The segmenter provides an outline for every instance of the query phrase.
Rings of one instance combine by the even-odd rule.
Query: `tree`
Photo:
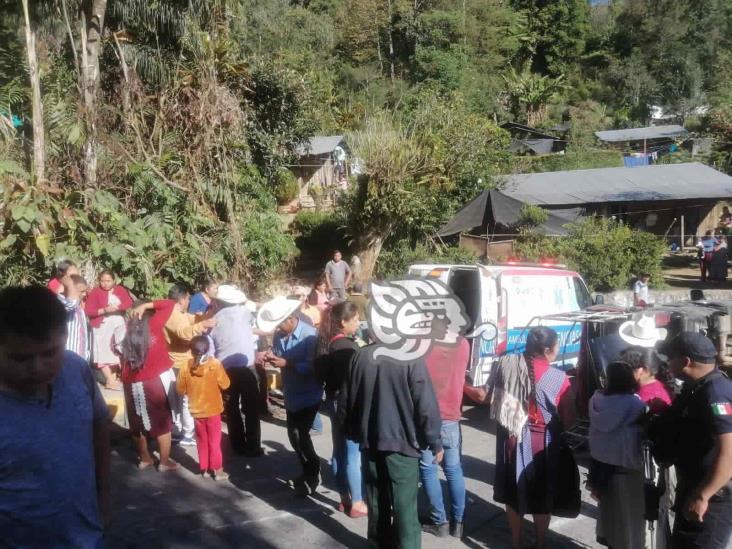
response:
[[[386,113],[379,113],[366,121],[362,130],[353,133],[349,139],[352,149],[357,157],[363,160],[366,172],[358,178],[357,184],[347,204],[349,232],[362,263],[362,275],[364,279],[370,279],[384,243],[398,224],[411,219],[422,192],[432,183],[426,174],[428,158],[411,130],[392,121]]]
[[[46,163],[45,134],[43,116],[43,104],[41,94],[41,78],[36,49],[37,41],[37,33],[31,17],[28,0],[22,0],[22,4],[25,26],[26,49],[31,88],[33,135],[33,170],[37,181],[42,182],[46,179]]]
[[[97,155],[98,151],[97,124],[97,101],[100,79],[99,57],[101,52],[107,0],[83,0],[80,11],[81,63],[80,80],[83,93],[84,109],[86,124],[86,140],[83,150],[83,169],[86,185],[93,187],[97,185]],[[66,9],[64,0],[64,10]]]

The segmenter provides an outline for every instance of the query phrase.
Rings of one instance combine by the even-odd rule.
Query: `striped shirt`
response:
[[[58,298],[65,307],[67,315],[67,335],[66,350],[73,352],[88,362],[90,358],[90,344],[88,332],[88,321],[80,301],[67,298],[59,293]]]

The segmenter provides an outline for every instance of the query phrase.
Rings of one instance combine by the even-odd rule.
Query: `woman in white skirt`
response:
[[[95,367],[103,373],[105,380],[105,385],[108,389],[121,390],[121,385],[115,380],[115,372],[119,369],[120,359],[114,347],[124,339],[125,327],[124,312],[132,306],[133,302],[128,290],[116,283],[115,276],[111,271],[105,270],[100,273],[97,287],[93,288],[89,294],[85,306],[85,311],[90,320],[93,336],[93,359]]]

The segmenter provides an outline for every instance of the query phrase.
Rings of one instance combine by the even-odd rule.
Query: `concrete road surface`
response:
[[[267,455],[256,459],[225,456],[225,469],[232,475],[229,481],[216,481],[198,476],[195,448],[174,448],[173,456],[182,466],[181,471],[161,473],[151,470],[137,471],[134,453],[125,432],[120,430],[114,437],[112,470],[113,492],[113,520],[106,539],[107,546],[112,548],[205,547],[235,547],[300,549],[308,547],[332,548],[365,546],[366,519],[351,519],[335,509],[339,499],[328,469],[331,447],[329,420],[324,416],[325,433],[314,438],[316,448],[323,461],[324,483],[314,497],[303,499],[295,497],[286,480],[299,474],[299,465],[289,445],[283,420],[269,416],[263,424],[263,444]],[[426,548],[468,547],[473,548],[509,548],[509,538],[505,512],[492,501],[495,441],[485,408],[469,407],[464,410],[463,433],[463,459],[467,491],[467,503],[464,541],[422,534],[422,546]],[[601,547],[593,541],[597,508],[585,495],[582,513],[577,519],[553,519],[548,546],[554,548]],[[531,524],[526,521],[527,547],[531,547]],[[425,509],[422,492],[420,510]],[[225,453],[229,443],[224,436]]]

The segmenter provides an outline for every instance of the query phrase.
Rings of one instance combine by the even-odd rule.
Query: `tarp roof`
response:
[[[456,213],[454,217],[439,230],[438,236],[450,236],[461,232],[465,232],[494,223],[507,227],[514,227],[520,218],[520,211],[524,203],[496,190],[486,190],[479,195]],[[565,225],[574,221],[581,215],[581,208],[566,210],[552,210],[546,222],[535,229],[546,234],[566,234]]]
[[[702,199],[720,199],[732,197],[732,177],[700,163],[684,163],[631,168],[624,167],[522,174],[507,176],[502,193],[519,201],[542,206],[572,206],[596,203]]]
[[[684,136],[688,134],[687,130],[678,125],[662,125],[658,126],[602,131],[595,132],[595,135],[601,140],[607,142],[619,142],[669,138]]]
[[[310,138],[309,142],[297,148],[297,151],[300,156],[305,156],[309,155],[316,156],[333,153],[334,149],[343,143],[344,139],[344,135],[334,135],[332,136],[314,136]]]
[[[537,136],[541,138],[557,140],[559,138],[540,130],[524,125],[513,122],[502,123],[500,127],[510,132],[513,130],[517,132],[529,134]]]

